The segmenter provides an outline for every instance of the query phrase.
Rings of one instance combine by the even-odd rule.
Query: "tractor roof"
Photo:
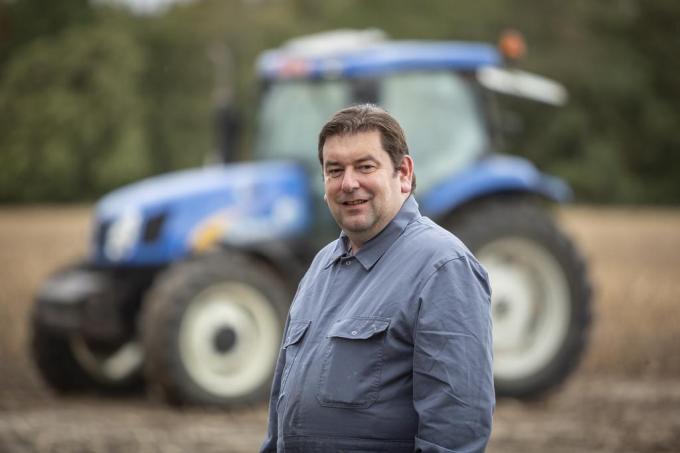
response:
[[[411,70],[454,69],[465,70],[488,66],[498,66],[501,62],[501,57],[495,47],[487,44],[480,43],[449,41],[387,41],[383,32],[376,30],[359,31],[341,30],[291,40],[280,48],[267,51],[260,56],[257,66],[259,76],[265,79],[310,79],[366,76]]]

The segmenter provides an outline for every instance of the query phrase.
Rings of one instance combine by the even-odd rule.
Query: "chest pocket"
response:
[[[383,360],[385,336],[390,319],[373,317],[355,317],[338,320],[331,326],[327,336],[326,350],[320,375],[319,390],[317,398],[322,406],[364,408],[373,404],[378,397]]]
[[[310,324],[310,321],[291,321],[290,323],[282,346],[285,354],[285,367],[282,375],[281,390],[285,389],[286,382],[293,366],[301,345],[304,336]]]

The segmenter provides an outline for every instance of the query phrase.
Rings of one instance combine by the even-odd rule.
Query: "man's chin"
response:
[[[362,234],[366,232],[370,229],[372,225],[368,222],[364,220],[356,219],[350,220],[344,219],[340,222],[340,227],[347,233]]]

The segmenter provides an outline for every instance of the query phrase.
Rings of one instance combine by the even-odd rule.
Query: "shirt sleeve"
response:
[[[277,408],[280,391],[282,373],[285,367],[285,350],[280,348],[272,384],[269,405],[268,427],[266,437],[260,449],[260,453],[274,453],[277,451],[278,429],[278,417]],[[290,319],[287,319],[282,338],[286,338]]]
[[[490,289],[486,272],[473,257],[463,256],[446,262],[431,275],[420,293],[418,318],[416,322],[414,341],[413,387],[414,406],[419,419],[415,445],[415,452],[483,452],[490,436],[495,399],[492,370],[492,343],[490,305]]]

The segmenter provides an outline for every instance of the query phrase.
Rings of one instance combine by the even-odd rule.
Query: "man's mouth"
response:
[[[353,206],[363,204],[367,202],[369,200],[351,200],[349,201],[345,201],[341,203],[344,205],[349,206]]]

